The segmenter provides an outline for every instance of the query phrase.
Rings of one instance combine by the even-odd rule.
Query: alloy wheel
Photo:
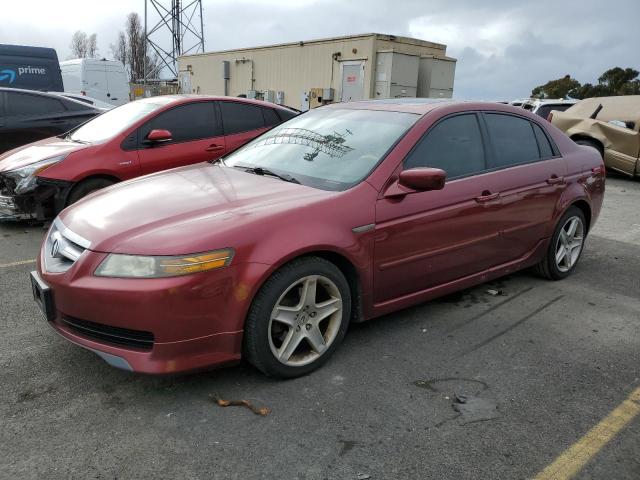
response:
[[[557,269],[564,273],[570,271],[576,263],[580,255],[584,241],[584,225],[582,219],[577,216],[572,216],[566,221],[561,230],[556,243],[555,258]]]
[[[343,320],[343,311],[342,298],[338,288],[333,281],[323,275],[310,275],[299,279],[290,285],[280,297],[272,311],[269,323],[269,344],[272,353],[279,362],[289,366],[301,366],[311,363],[321,356],[331,345],[336,338]]]

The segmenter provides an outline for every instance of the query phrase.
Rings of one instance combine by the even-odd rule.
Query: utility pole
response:
[[[156,53],[160,61],[160,66],[152,71],[148,71],[145,58],[144,80],[158,78],[161,70],[167,70],[174,79],[178,77],[178,71],[177,58],[182,55],[200,53],[204,53],[204,40],[202,0],[145,0],[145,38],[148,50]]]

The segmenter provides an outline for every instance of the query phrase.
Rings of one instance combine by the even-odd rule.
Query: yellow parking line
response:
[[[0,264],[0,268],[16,266],[29,264],[37,262],[36,261],[36,259],[28,259],[30,260],[25,260],[8,263],[4,264]]]
[[[536,476],[534,480],[566,480],[573,477],[611,440],[640,413],[640,387],[632,392],[627,398],[606,417],[579,440]]]

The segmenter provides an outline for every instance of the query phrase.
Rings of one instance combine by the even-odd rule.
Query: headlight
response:
[[[206,271],[225,267],[230,264],[234,253],[233,249],[224,249],[214,251],[184,256],[146,256],[119,254],[110,254],[98,267],[95,272],[95,276],[129,278],[157,278],[177,276]]]
[[[21,194],[26,193],[34,189],[36,185],[36,175],[52,165],[64,160],[67,155],[65,154],[43,160],[12,171],[5,172],[4,175],[14,179],[16,181],[15,194]]]

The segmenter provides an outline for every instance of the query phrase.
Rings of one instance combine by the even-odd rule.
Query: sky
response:
[[[640,70],[640,51],[639,44],[640,0],[537,0],[533,1],[497,0],[203,0],[205,49],[211,51],[370,32],[409,36],[447,45],[447,54],[458,59],[453,96],[461,99],[506,100],[528,96],[533,87],[568,74],[582,82],[594,83],[602,72],[614,66],[631,67]],[[136,11],[143,16],[145,0],[22,0],[16,3],[3,0],[3,20],[0,25],[0,43],[54,47],[61,60],[69,57],[71,36],[76,29],[97,34],[100,57],[111,58],[110,44],[115,42],[118,30],[123,29],[127,13]]]

